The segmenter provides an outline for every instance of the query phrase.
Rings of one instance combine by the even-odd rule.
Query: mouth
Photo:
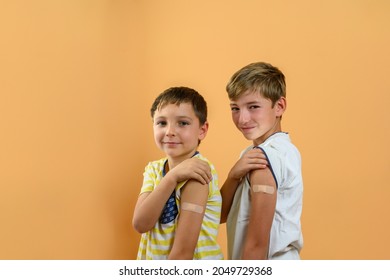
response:
[[[181,143],[169,141],[165,141],[167,142],[162,142],[163,145],[173,146],[178,145]]]
[[[247,132],[253,129],[255,127],[240,127],[240,130],[243,132]]]

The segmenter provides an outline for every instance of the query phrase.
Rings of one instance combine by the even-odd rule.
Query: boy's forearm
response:
[[[133,221],[134,226],[138,228],[137,230],[141,232],[145,232],[150,230],[155,224],[158,220],[164,207],[166,202],[171,194],[175,188],[177,183],[173,180],[164,177],[161,181],[158,187],[151,192],[141,204],[135,211]]]
[[[172,250],[169,255],[168,258],[168,260],[192,260],[193,258],[194,250],[180,250],[182,251],[176,250]]]
[[[171,182],[165,181],[161,181],[159,186],[155,189],[152,192],[149,196],[147,200],[148,201],[144,201],[145,206],[147,206],[144,210],[144,214],[147,214],[149,212],[158,214],[156,218],[158,219],[158,218],[166,203],[176,186],[176,183],[172,181]]]
[[[256,222],[256,226],[252,221],[250,221],[248,230],[243,246],[242,259],[254,260],[256,259],[263,260],[268,258],[269,241],[270,235],[270,228],[262,223]]]
[[[222,200],[221,219],[220,223],[225,223],[231,207],[234,197],[237,188],[240,182],[241,181],[230,177],[228,177],[224,183],[221,189]]]
[[[249,246],[245,247],[243,251],[242,258],[244,260],[266,260],[268,257],[268,243],[265,245],[258,244],[254,246]]]

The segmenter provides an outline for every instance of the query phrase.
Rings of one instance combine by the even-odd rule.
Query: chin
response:
[[[243,135],[247,140],[251,140],[252,141],[258,138],[251,136],[253,135],[244,134]]]

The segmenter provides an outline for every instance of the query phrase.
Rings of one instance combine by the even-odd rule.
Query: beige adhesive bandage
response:
[[[190,211],[201,214],[203,213],[203,207],[199,205],[194,204],[192,203],[184,202],[182,205],[182,210]]]
[[[275,188],[271,186],[265,185],[254,185],[252,188],[254,192],[262,192],[268,194],[273,194],[275,190]]]

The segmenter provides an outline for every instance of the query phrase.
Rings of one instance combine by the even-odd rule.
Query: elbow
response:
[[[195,248],[182,248],[176,251],[174,247],[168,257],[168,260],[192,260],[194,254]]]
[[[145,229],[145,228],[133,223],[133,227],[138,233],[142,234],[148,231]]]
[[[133,228],[139,233],[141,234],[147,232],[152,229],[152,226],[146,224],[142,219],[135,217],[133,217],[132,224]]]
[[[226,207],[222,207],[221,212],[220,220],[220,224],[226,223],[229,212],[230,211],[226,210]]]
[[[266,260],[268,257],[268,242],[260,242],[250,243],[250,242],[245,244],[243,251],[243,255],[242,259],[262,260]]]

